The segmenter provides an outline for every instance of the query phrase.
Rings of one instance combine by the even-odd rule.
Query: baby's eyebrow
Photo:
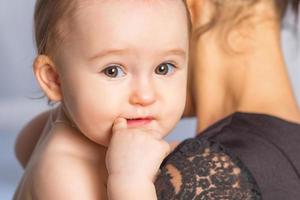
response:
[[[163,55],[176,55],[180,56],[184,58],[186,58],[186,56],[187,52],[184,50],[180,48],[174,48],[176,49],[171,49],[163,52]]]
[[[102,57],[110,55],[122,55],[127,53],[131,50],[129,49],[107,49],[109,50],[105,50],[97,53],[89,58],[89,60],[94,60],[96,58]]]
[[[94,60],[94,59],[110,55],[120,55],[129,54],[127,53],[133,50],[126,48],[124,49],[112,49],[104,50],[100,52],[97,53],[89,58],[89,60]],[[173,48],[175,49],[162,50],[159,54],[163,56],[174,55],[180,56],[184,58],[185,60],[187,52],[184,49],[180,48]]]

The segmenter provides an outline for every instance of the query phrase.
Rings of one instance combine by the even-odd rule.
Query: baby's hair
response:
[[[67,28],[64,27],[67,18],[71,17],[74,13],[76,6],[76,0],[37,0],[36,2],[34,16],[34,25],[35,39],[37,51],[38,54],[42,54],[53,55],[60,43],[61,43],[68,33]],[[188,17],[188,22],[189,30],[191,30],[190,18],[187,6],[185,0],[182,0],[186,8],[187,13]]]
[[[34,16],[34,26],[36,46],[38,54],[48,54],[53,52],[57,46],[63,39],[67,32],[65,28],[63,28],[65,20],[68,17],[73,13],[75,6],[76,0],[37,0],[36,2]]]

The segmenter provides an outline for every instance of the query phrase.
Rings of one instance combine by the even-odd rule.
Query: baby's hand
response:
[[[125,182],[127,181],[134,182],[138,184],[142,182],[153,182],[158,171],[159,167],[163,160],[168,154],[170,150],[170,145],[162,139],[158,131],[152,129],[136,128],[128,128],[126,119],[122,118],[118,118],[115,122],[113,126],[113,132],[106,156],[106,164],[109,176],[109,179],[116,179],[120,182],[121,181]]]

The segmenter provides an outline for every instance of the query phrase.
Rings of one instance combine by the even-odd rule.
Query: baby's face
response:
[[[90,1],[82,2],[74,17],[69,23],[70,32],[67,39],[61,46],[58,59],[60,78],[64,101],[68,114],[82,132],[90,139],[102,145],[107,146],[111,135],[111,129],[115,119],[119,117],[125,118],[129,127],[155,128],[162,137],[169,133],[181,117],[185,104],[187,76],[188,46],[188,36],[187,17],[183,3],[179,0],[132,1],[124,0],[108,0],[106,1]]]

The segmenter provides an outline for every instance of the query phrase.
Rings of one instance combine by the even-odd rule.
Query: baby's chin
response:
[[[100,138],[99,134],[93,134],[85,133],[81,132],[84,137],[91,142],[92,145],[96,145],[106,148],[108,148],[111,138],[111,132],[108,133],[104,135],[103,133]]]

